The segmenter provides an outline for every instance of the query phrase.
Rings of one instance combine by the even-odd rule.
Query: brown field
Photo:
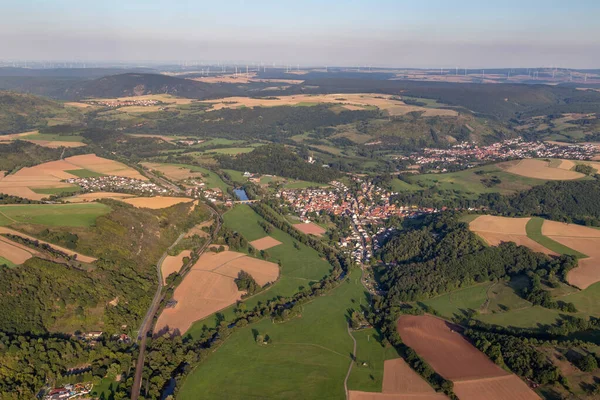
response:
[[[31,131],[27,132],[19,133],[14,134],[0,135],[0,142],[5,142],[12,141],[17,139],[21,139],[24,137],[39,133],[36,129],[35,131]]]
[[[85,155],[80,155],[66,158],[64,161],[70,164],[99,173],[110,175],[126,177],[142,180],[147,180],[147,178],[142,175],[136,170],[126,165],[116,161],[99,157],[94,154],[87,154]]]
[[[212,104],[215,111],[223,108],[256,107],[293,106],[302,103],[322,103],[339,104],[361,109],[372,106],[386,111],[391,115],[404,115],[414,111],[423,112],[423,116],[458,116],[457,111],[446,109],[439,109],[408,105],[402,101],[394,99],[392,95],[387,95],[367,93],[360,93],[358,94],[295,95],[287,96],[280,96],[276,99],[261,99],[245,97],[231,97],[213,100],[206,100],[203,102]]]
[[[129,134],[129,136],[136,137],[140,137],[151,138],[160,139],[164,141],[169,143],[173,143],[174,141],[179,140],[179,138],[161,135],[145,134]]]
[[[354,391],[350,390],[348,398],[350,400],[448,400],[448,397],[441,393],[432,393],[424,394],[420,393],[416,394],[402,394],[382,393],[370,392]]]
[[[166,278],[171,274],[175,272],[179,272],[183,265],[183,258],[191,255],[191,250],[185,250],[181,252],[176,256],[167,256],[164,260],[161,266],[161,270],[163,278],[164,283],[166,283]]]
[[[556,253],[546,248],[528,237],[526,233],[526,225],[530,218],[513,218],[485,215],[483,215],[470,222],[469,226],[470,230],[478,234],[488,244],[492,246],[496,246],[503,242],[514,242],[518,245],[522,245],[527,247],[536,252],[540,252],[551,255],[556,255]]]
[[[568,272],[567,276],[567,280],[570,284],[579,288],[584,289],[595,283],[600,281],[600,230],[574,224],[569,224],[545,220],[542,226],[542,234],[572,249],[580,252],[588,256],[588,258],[579,259],[577,267]]]
[[[16,264],[21,264],[33,257],[33,251],[24,246],[12,241],[7,238],[0,236],[0,256]]]
[[[68,106],[79,108],[87,108],[91,107],[91,105],[86,103],[80,102],[66,102],[65,105]]]
[[[505,376],[490,378],[467,381],[455,381],[453,390],[460,400],[478,400],[482,399],[489,400],[539,400],[540,398],[534,391],[529,388],[527,384],[515,375]]]
[[[388,360],[384,361],[384,373],[382,389],[383,393],[409,394],[426,393],[435,393],[434,389],[400,357],[396,359]]]
[[[133,195],[122,193],[100,192],[94,192],[90,193],[86,193],[73,196],[62,199],[70,203],[88,202],[92,202],[96,200],[109,198],[112,199],[121,199],[131,197],[133,197]]]
[[[558,167],[550,167],[550,163],[546,161],[535,159],[524,159],[517,162],[500,163],[499,166],[504,166],[506,171],[518,175],[532,178],[550,180],[569,180],[578,179],[584,177],[584,174],[562,168],[563,164],[562,162]],[[570,165],[570,163],[566,163],[565,167]]]
[[[165,309],[161,314],[156,325],[158,334],[169,332],[173,334],[183,334],[196,321],[206,317],[240,300],[243,293],[238,290],[234,280],[242,269],[251,274],[258,284],[262,285],[276,280],[279,273],[278,265],[273,263],[249,257],[244,254],[230,251],[225,251],[220,253],[207,252],[202,255],[175,291],[173,297],[178,302],[174,307]]]
[[[165,197],[158,196],[154,197],[136,197],[124,199],[119,199],[122,201],[132,205],[137,208],[141,208],[158,209],[167,208],[177,204],[190,202],[194,200],[193,199],[181,197]]]
[[[135,170],[115,161],[102,158],[90,154],[86,155],[70,157],[64,160],[53,161],[21,169],[15,173],[0,179],[0,192],[6,194],[18,196],[33,200],[40,200],[49,196],[48,195],[35,193],[32,189],[43,188],[62,188],[71,187],[72,185],[60,181],[70,178],[77,178],[76,176],[66,172],[70,170],[85,169],[101,173],[120,176],[126,176],[134,178],[147,180]]]
[[[472,345],[457,331],[455,326],[439,318],[428,315],[419,316],[403,315],[398,321],[398,331],[405,344],[414,350],[438,373],[446,379],[453,381],[454,385],[454,391],[461,400],[477,400],[481,399],[502,400],[506,399],[527,400],[540,399],[520,378],[507,372],[492,362],[487,356]]]
[[[250,246],[251,245],[258,250],[265,250],[281,244],[279,241],[269,236],[267,236],[260,239],[255,240],[250,242]]]
[[[144,162],[140,164],[145,168],[149,169],[150,171],[155,170],[160,172],[165,175],[168,179],[176,181],[182,180],[190,178],[202,178],[202,172],[194,172],[186,168],[170,165],[161,164],[159,163]]]
[[[326,230],[318,225],[311,222],[312,223],[303,223],[292,225],[301,232],[307,234],[312,234],[316,236],[322,236],[326,231]]]
[[[42,240],[36,238],[6,227],[0,227],[0,234],[10,234],[17,235],[24,238],[37,241],[41,244],[46,244],[57,250],[58,250],[71,256],[77,255],[77,260],[83,262],[88,263],[92,263],[98,259],[91,257],[83,255],[82,254],[60,246],[46,242]],[[28,249],[27,247],[24,248]]]
[[[27,141],[43,147],[52,148],[66,147],[70,148],[81,147],[86,146],[86,144],[81,142],[57,141],[37,140],[25,140]]]
[[[473,346],[450,324],[438,318],[427,315],[420,316],[404,315],[398,321],[398,331],[404,343],[418,353],[435,371],[448,380],[468,380],[502,376],[509,374],[494,363],[481,352]]]

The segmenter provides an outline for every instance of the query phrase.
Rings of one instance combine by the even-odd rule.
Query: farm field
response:
[[[299,250],[294,246],[295,240],[284,232],[278,229],[274,229],[269,235],[282,243],[267,250],[270,256],[269,261],[276,262],[281,262],[280,276],[278,281],[267,290],[245,300],[248,309],[253,308],[259,301],[264,302],[278,296],[290,296],[298,292],[300,287],[307,287],[312,282],[316,282],[328,274],[331,268],[330,264],[319,256],[316,251],[302,243],[298,243]],[[264,220],[247,205],[237,205],[223,215],[224,225],[230,229],[239,232],[249,241],[263,238],[266,234],[258,222]],[[215,324],[215,319],[210,317],[194,324],[188,332],[193,336],[198,335],[204,324],[211,326]],[[227,320],[234,317],[233,307],[229,307],[221,312]]]
[[[398,321],[398,331],[405,344],[414,350],[439,374],[454,383],[454,391],[461,400],[473,400],[482,399],[481,394],[485,393],[485,399],[501,400],[508,398],[523,400],[540,399],[524,382],[514,375],[507,372],[495,364],[481,352],[473,346],[459,333],[455,331],[455,327],[440,319],[429,315],[418,316],[404,315]]]
[[[31,167],[23,168],[13,174],[0,178],[0,192],[33,200],[41,200],[49,195],[35,191],[51,191],[60,189],[71,190],[74,186],[61,180],[72,178],[77,178],[77,174],[81,174],[98,176],[106,174],[146,180],[139,172],[119,162],[99,157],[93,154],[69,157],[63,160],[48,162]]]
[[[74,196],[63,198],[64,201],[74,203],[88,202],[92,202],[96,200],[109,198],[110,199],[121,199],[131,197],[133,197],[133,195],[123,193],[101,192],[94,192],[90,193],[79,194]]]
[[[191,255],[191,250],[183,250],[178,255],[174,256],[167,256],[164,260],[161,266],[161,271],[163,279],[163,283],[166,283],[166,279],[171,273],[179,272],[183,265],[183,259]]]
[[[209,149],[205,150],[205,153],[215,153],[220,154],[235,155],[244,153],[248,153],[254,150],[256,148],[254,147],[231,147],[229,148],[225,148]]]
[[[403,185],[405,190],[419,190],[419,187],[425,188],[432,187],[439,189],[460,191],[475,197],[480,194],[485,193],[494,193],[509,194],[528,189],[546,182],[546,180],[520,176],[512,174],[501,169],[498,164],[465,170],[457,172],[438,174],[434,173],[410,176],[408,179],[412,182],[411,186]],[[498,178],[500,183],[489,186],[484,185],[485,179]]]
[[[503,242],[507,242],[511,241],[529,248],[533,251],[548,254],[556,255],[557,253],[544,246],[540,241],[533,238],[529,234],[527,227],[531,220],[530,218],[512,218],[486,215],[482,215],[469,222],[469,226],[470,230],[476,233],[489,245],[496,246]]]
[[[19,243],[13,241],[5,237],[1,236],[0,239],[0,264],[6,264],[10,266],[21,264],[33,257],[36,252],[32,249],[30,249],[26,246]]]
[[[369,109],[375,107],[387,112],[391,115],[402,115],[417,111],[422,112],[424,116],[458,116],[457,112],[453,110],[432,108],[409,105],[391,95],[387,95],[366,93],[350,94],[304,95],[279,96],[275,99],[242,97],[231,97],[213,100],[204,100],[203,103],[212,104],[212,109],[217,110],[225,108],[256,107],[295,106],[311,106],[324,103],[333,104],[338,104],[349,110],[354,110]]]
[[[356,308],[358,303],[368,301],[360,280],[360,270],[354,270],[346,281],[326,295],[317,298],[303,307],[301,316],[282,323],[274,323],[267,319],[238,330],[220,347],[186,377],[178,394],[180,400],[197,399],[200,392],[204,399],[237,399],[258,398],[281,399],[345,399],[343,382],[349,366],[353,343],[347,332],[346,314],[349,308]],[[256,343],[256,334],[269,335],[270,343],[266,345]]]
[[[17,134],[3,135],[0,136],[0,142],[10,142],[16,140],[22,140],[36,144],[40,146],[51,148],[68,147],[81,147],[87,145],[82,142],[83,138],[77,135],[40,134],[38,131],[32,131]]]
[[[314,223],[310,222],[311,223],[305,223],[295,224],[294,227],[295,228],[301,232],[306,234],[310,234],[321,237],[326,231],[325,229],[318,225]]]
[[[499,166],[508,172],[516,175],[539,179],[552,180],[570,180],[583,178],[586,175],[571,170],[575,165],[571,160],[556,160],[546,161],[538,159],[522,159],[524,160],[510,161],[499,164]],[[554,161],[561,161],[559,162],[552,162]]]
[[[197,178],[206,183],[207,188],[219,188],[224,192],[227,190],[228,186],[216,173],[205,168],[199,167],[194,165],[180,164],[156,163],[141,163],[146,167],[157,170],[165,174],[166,177],[172,180],[177,181],[189,178]]]
[[[92,226],[97,218],[110,212],[110,207],[104,204],[96,203],[89,203],[87,204],[40,204],[18,205],[0,205],[0,215],[3,215],[10,224],[15,223],[20,223],[35,224],[53,226],[80,227],[87,227]]]
[[[14,263],[7,259],[1,256],[0,257],[0,265],[5,265],[10,268],[14,267],[15,265]]]
[[[175,335],[185,333],[195,321],[202,319],[240,300],[243,292],[239,291],[234,281],[240,271],[245,271],[251,275],[260,286],[276,280],[279,274],[279,269],[277,264],[249,257],[245,254],[229,251],[218,253],[207,252],[202,255],[174,292],[173,299],[177,302],[173,307],[165,308],[159,317],[156,324],[156,331],[160,334],[168,332]]]
[[[255,240],[250,242],[250,244],[258,250],[265,250],[276,246],[282,243],[273,238],[269,236],[267,236],[260,239]]]
[[[562,244],[558,241],[554,240],[548,235],[543,233],[543,226],[545,225],[554,223],[554,221],[545,220],[539,217],[532,217],[527,224],[526,229],[528,237],[545,247],[553,251],[554,253],[572,255],[579,258],[583,258],[587,257],[586,255]]]
[[[158,196],[154,197],[134,197],[122,199],[119,200],[138,208],[160,209],[170,207],[177,204],[190,202],[194,200],[190,198],[180,197],[167,197]]]

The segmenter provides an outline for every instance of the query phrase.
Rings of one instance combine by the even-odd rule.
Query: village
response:
[[[579,160],[590,160],[598,151],[598,146],[591,144],[582,144],[560,145],[547,142],[535,142],[525,141],[521,138],[501,141],[487,146],[479,146],[471,142],[463,142],[446,149],[434,148],[426,148],[420,153],[405,157],[398,156],[397,159],[409,160],[419,167],[444,171],[449,168],[458,166],[470,168],[482,163],[515,159],[536,158],[557,158]]]
[[[170,191],[152,182],[131,178],[118,176],[108,175],[109,176],[77,178],[70,178],[65,180],[65,182],[81,187],[86,192],[113,192],[128,193],[140,195],[165,195],[170,194]]]
[[[297,214],[302,222],[309,222],[312,215],[325,213],[340,216],[347,216],[351,218],[353,231],[350,235],[340,238],[339,243],[340,247],[349,251],[356,263],[368,263],[373,256],[373,252],[379,248],[380,242],[385,235],[390,233],[390,229],[384,228],[383,223],[393,216],[411,218],[424,214],[438,212],[433,208],[420,208],[416,206],[397,206],[390,201],[391,197],[398,193],[379,187],[368,181],[358,177],[353,177],[353,189],[338,181],[331,182],[332,188],[282,189],[276,195],[291,206]]]
[[[148,107],[157,105],[162,103],[158,100],[146,99],[140,99],[138,100],[103,100],[87,101],[88,104],[104,106],[114,108],[118,107],[131,106],[137,106]]]

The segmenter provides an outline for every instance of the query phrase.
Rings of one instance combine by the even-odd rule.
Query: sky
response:
[[[600,0],[524,0],[480,1],[462,0],[360,0],[252,0],[193,0],[119,0],[0,0],[0,60],[46,60],[152,62],[173,62],[195,61],[241,63],[256,62],[311,66],[368,66],[434,68],[535,67],[600,68]]]

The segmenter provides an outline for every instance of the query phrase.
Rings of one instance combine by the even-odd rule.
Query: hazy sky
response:
[[[51,0],[0,0],[0,59],[107,61],[135,61],[142,60],[169,61],[192,60],[277,62],[308,65],[359,65],[421,67],[487,67],[552,66],[582,68],[600,68],[600,0],[497,0],[492,2],[484,0],[394,0],[295,0],[213,0],[209,1],[159,0]]]

